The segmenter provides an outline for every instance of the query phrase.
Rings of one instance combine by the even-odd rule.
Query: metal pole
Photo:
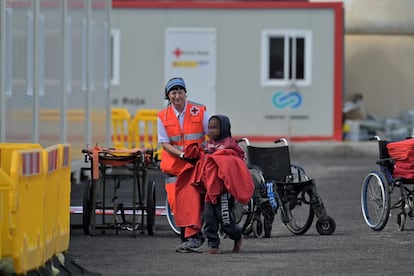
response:
[[[62,6],[61,10],[62,14],[62,26],[61,24],[62,31],[62,35],[61,39],[62,43],[63,62],[62,67],[62,85],[61,94],[62,92],[61,99],[61,142],[66,144],[68,141],[68,137],[67,106],[67,93],[66,89],[68,84],[71,80],[66,79],[68,75],[67,73],[68,67],[67,69],[68,62],[67,57],[68,59],[68,52],[69,50],[67,46],[68,40],[68,33],[67,18],[68,14],[67,7],[67,0],[62,0],[61,2]]]
[[[6,35],[5,34],[6,29],[5,22],[6,22],[5,17],[5,10],[6,6],[5,1],[0,1],[0,142],[6,142],[6,137],[5,133],[6,129],[6,116],[5,93],[6,86],[5,84],[6,64],[5,60],[6,56],[5,50],[6,51],[5,46],[7,42],[5,40]]]
[[[91,133],[92,129],[91,118],[91,66],[93,66],[91,63],[91,56],[92,52],[91,45],[91,17],[92,19],[91,3],[89,0],[85,0],[86,2],[86,18],[87,16],[86,25],[87,30],[86,43],[87,52],[86,57],[86,83],[85,106],[85,145],[92,144],[92,137]]]
[[[33,18],[34,22],[33,27],[33,82],[33,112],[32,121],[33,125],[32,134],[32,139],[34,143],[39,143],[39,78],[39,73],[38,69],[39,61],[39,15],[40,11],[39,6],[39,0],[34,0],[33,5],[33,10],[34,14]]]
[[[111,133],[111,115],[110,98],[110,94],[111,88],[110,90],[111,82],[111,74],[110,74],[112,66],[111,51],[111,46],[110,48],[111,42],[111,14],[112,0],[106,0],[107,22],[107,30],[106,28],[107,34],[107,40],[105,41],[106,45],[105,46],[108,50],[106,54],[107,64],[108,65],[105,72],[107,84],[106,85],[106,108],[107,112],[106,121],[106,144],[111,146],[112,148]]]

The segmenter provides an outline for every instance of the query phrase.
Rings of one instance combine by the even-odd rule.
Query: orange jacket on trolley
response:
[[[193,143],[197,143],[201,144],[205,139],[203,121],[205,109],[205,106],[194,103],[188,100],[187,103],[184,120],[183,127],[181,130],[179,122],[171,105],[159,112],[158,115],[164,126],[169,137],[171,145],[176,147],[183,151],[185,150],[185,147]],[[160,168],[165,173],[173,175],[179,175],[187,162],[171,155],[166,150],[162,151]]]

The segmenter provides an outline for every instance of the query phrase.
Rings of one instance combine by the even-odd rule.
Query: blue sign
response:
[[[293,109],[298,109],[302,104],[302,97],[300,93],[296,91],[288,92],[283,92],[279,91],[274,94],[272,98],[272,102],[275,107],[279,109],[283,109],[289,107]]]

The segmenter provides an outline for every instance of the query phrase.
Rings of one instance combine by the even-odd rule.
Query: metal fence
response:
[[[80,156],[80,148],[88,144],[110,144],[110,116],[109,111],[110,71],[110,13],[112,2],[108,0],[2,0],[0,4],[0,51],[0,142],[38,143],[45,147],[59,143],[70,143],[75,157]]]

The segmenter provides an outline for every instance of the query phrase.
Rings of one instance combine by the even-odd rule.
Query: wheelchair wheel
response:
[[[92,226],[91,228],[92,222],[92,216],[94,215],[92,209],[92,191],[93,187],[92,184],[92,180],[88,180],[84,185],[83,190],[83,208],[82,217],[83,221],[82,222],[83,230],[85,235],[90,235],[92,232]]]
[[[254,218],[253,225],[252,224],[253,229],[253,233],[256,238],[263,238],[265,234],[264,227],[264,223],[261,216],[260,217]]]
[[[148,184],[147,200],[146,215],[147,215],[146,219],[147,225],[147,231],[149,236],[151,236],[154,234],[155,218],[155,214],[156,208],[155,204],[156,200],[155,191],[155,182],[153,181],[149,181]]]
[[[296,235],[301,235],[307,232],[311,226],[314,218],[314,212],[311,206],[310,201],[310,194],[306,191],[302,190],[298,195],[295,203],[289,202],[289,208],[285,211],[289,212],[290,220],[286,224],[289,231]]]
[[[365,221],[372,230],[377,231],[381,231],[387,224],[390,212],[390,200],[389,189],[387,179],[382,172],[378,171],[373,171],[366,176],[363,183],[361,194],[361,201],[362,213]]]
[[[316,226],[317,232],[321,235],[330,235],[334,232],[336,228],[336,224],[334,220],[330,217],[328,215],[326,223],[319,220],[316,222]]]
[[[400,212],[397,217],[397,222],[398,230],[400,231],[404,231],[406,219],[406,214],[404,212]]]
[[[181,231],[181,229],[175,225],[175,220],[173,214],[173,213],[170,206],[168,202],[168,200],[166,197],[165,207],[167,220],[168,220],[169,225],[175,234],[180,235]]]
[[[233,212],[236,224],[238,224],[241,228],[241,232],[246,235],[250,234],[252,230],[252,226],[254,214],[254,203],[252,198],[246,205],[244,205],[236,201],[234,205]]]
[[[251,223],[245,225],[247,226],[244,229],[242,226],[242,231],[241,231],[243,235],[247,235],[246,236],[251,234],[253,231],[253,221],[252,219]]]

